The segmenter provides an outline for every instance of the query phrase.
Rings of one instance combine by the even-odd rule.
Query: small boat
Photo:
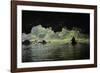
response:
[[[74,47],[77,43],[77,40],[76,42],[75,37],[73,37],[71,41],[73,41],[71,43]]]

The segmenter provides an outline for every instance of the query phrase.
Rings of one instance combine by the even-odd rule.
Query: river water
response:
[[[48,61],[54,61],[69,60],[74,60],[89,59],[90,58],[90,54],[89,43],[79,43],[74,46],[71,46],[73,45],[69,43],[67,44],[53,44],[49,43],[45,44],[38,43],[34,44],[31,44],[27,46],[23,45],[22,46],[22,62],[33,62]]]

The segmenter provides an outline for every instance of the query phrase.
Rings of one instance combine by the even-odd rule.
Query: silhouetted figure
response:
[[[43,39],[42,44],[46,44],[47,42],[44,40]]]
[[[70,43],[74,46],[78,43],[76,41],[74,36],[71,41],[73,41]]]

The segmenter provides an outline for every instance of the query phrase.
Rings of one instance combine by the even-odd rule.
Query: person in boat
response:
[[[71,43],[74,47],[77,43],[77,42],[74,36],[73,36],[71,40]]]

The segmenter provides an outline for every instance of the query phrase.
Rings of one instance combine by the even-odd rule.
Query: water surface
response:
[[[89,47],[89,43],[79,43],[74,46],[71,46],[73,45],[69,43],[65,44],[58,44],[46,43],[48,44],[34,43],[36,44],[32,44],[25,46],[26,45],[22,45],[22,62],[33,62],[48,61],[54,61],[69,60],[74,60],[89,59],[90,58]]]

